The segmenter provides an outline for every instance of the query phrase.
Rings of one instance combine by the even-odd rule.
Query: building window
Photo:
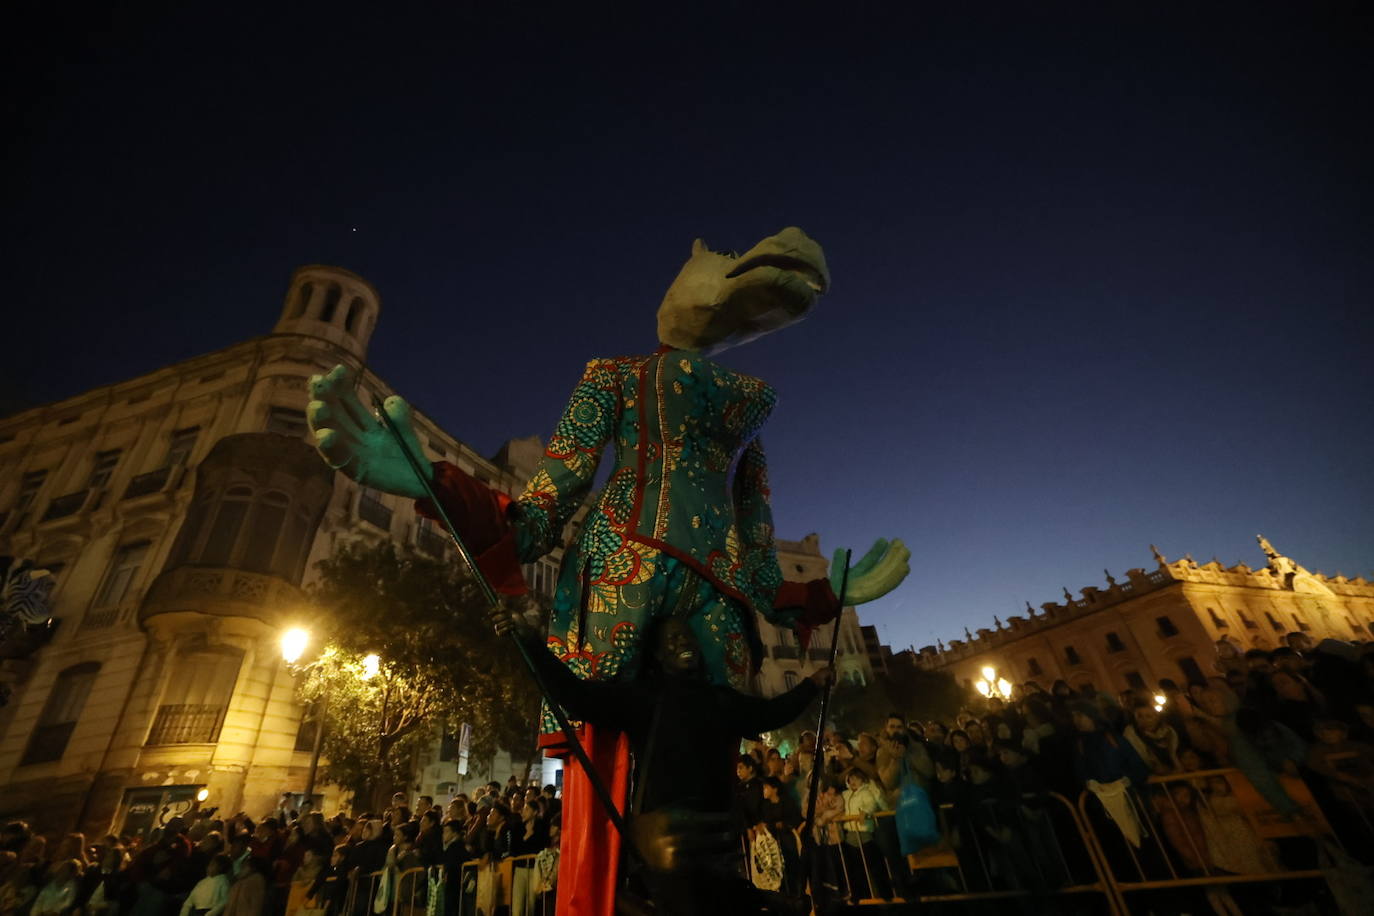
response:
[[[236,486],[229,489],[219,507],[200,557],[201,564],[213,566],[228,566],[251,502],[252,490],[245,486]]]
[[[1035,677],[1044,675],[1040,664],[1036,658],[1030,658],[1027,663],[1027,668],[1030,676]]]
[[[1126,647],[1116,632],[1108,632],[1106,635],[1106,642],[1109,653],[1117,653],[1125,651]]]
[[[1168,615],[1162,615],[1156,618],[1159,634],[1166,638],[1178,635],[1179,631]]]
[[[199,426],[173,430],[164,464],[167,467],[173,467],[182,466],[188,463],[199,434]]]
[[[264,574],[278,572],[273,562],[285,523],[289,501],[285,494],[277,492],[268,492],[261,495],[255,503],[251,521],[247,527],[247,541],[239,568]]]
[[[126,599],[146,558],[150,545],[147,541],[124,545],[118,548],[91,608],[110,608],[118,606]]]
[[[1190,683],[1206,683],[1206,678],[1202,671],[1192,657],[1184,656],[1177,659],[1177,664],[1186,681]]]
[[[1067,663],[1071,666],[1076,666],[1082,664],[1081,658],[1073,646],[1066,646],[1064,652]]]
[[[1243,611],[1237,610],[1237,615],[1245,628],[1248,629],[1257,629],[1257,624],[1246,615]]]
[[[342,291],[338,283],[329,283],[322,307],[319,320],[326,323],[333,322],[342,295]]]
[[[1272,629],[1276,632],[1284,632],[1284,626],[1270,613],[1266,612],[1266,617]]]
[[[1299,631],[1306,632],[1310,632],[1310,627],[1301,617],[1293,613],[1292,618]]]
[[[178,656],[170,676],[146,743],[152,745],[211,743],[217,741],[237,680],[243,657],[242,652],[232,649],[203,649],[186,652]]]
[[[363,305],[361,297],[354,297],[351,302],[350,306],[345,319],[344,329],[351,333],[362,310]]]
[[[784,674],[784,682],[787,689],[790,690],[796,687],[798,680],[796,673],[792,671],[786,671]]]
[[[122,450],[118,449],[97,452],[92,472],[87,483],[87,489],[94,490],[102,488],[107,484],[119,460]]]
[[[419,549],[433,556],[442,556],[451,543],[439,530],[431,519],[419,517],[416,532],[416,544]],[[531,563],[531,568],[527,570],[527,579],[535,572]]]
[[[16,516],[15,527],[17,528],[23,524],[28,513],[40,491],[46,478],[47,472],[46,468],[34,471],[27,472],[22,476],[18,494],[12,512]]]
[[[1144,689],[1146,685],[1142,676],[1137,671],[1129,671],[1125,673],[1125,679],[1129,687],[1133,689]]]
[[[304,411],[281,407],[271,407],[269,413],[266,432],[297,438],[303,438],[308,430]]]
[[[381,529],[389,531],[392,517],[392,510],[382,502],[380,492],[364,486],[360,491],[358,510],[359,517]]]
[[[49,762],[61,759],[87,700],[100,667],[99,663],[88,662],[66,669],[58,675],[21,760],[21,765]]]
[[[1220,629],[1226,629],[1229,625],[1227,621],[1219,615],[1214,608],[1208,607],[1207,610],[1214,627]]]

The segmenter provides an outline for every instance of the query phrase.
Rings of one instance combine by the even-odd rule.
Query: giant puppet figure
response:
[[[720,366],[710,356],[803,319],[830,281],[821,248],[797,228],[787,228],[740,255],[710,251],[700,239],[658,308],[658,349],[650,354],[591,360],[575,388],[538,469],[517,501],[491,489],[445,461],[433,463],[431,485],[495,590],[512,595],[526,591],[520,567],[550,552],[587,496],[605,446],[613,448],[614,468],[563,559],[548,627],[548,648],[579,677],[592,680],[631,679],[639,667],[648,622],[667,615],[685,620],[695,637],[709,682],[742,688],[763,655],[752,612],[806,634],[841,611],[830,580],[784,583],[776,557],[764,452],[759,433],[777,397],[767,383]],[[357,399],[352,372],[341,366],[312,379],[308,418],[320,452],[329,464],[369,487],[417,499],[420,511],[430,515],[425,490],[396,442]],[[860,604],[890,592],[907,575],[909,551],[897,540],[879,542],[849,574],[845,603]],[[615,838],[564,823],[564,878],[586,860],[614,863]],[[603,733],[584,736],[593,760],[623,763],[611,781],[623,785],[624,742]],[[392,396],[383,406],[414,456],[422,455],[405,400]],[[583,811],[591,820],[595,804],[575,782],[566,787],[565,818]]]

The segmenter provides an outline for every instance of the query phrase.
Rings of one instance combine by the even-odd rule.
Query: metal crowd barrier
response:
[[[458,916],[493,916],[499,909],[513,916],[555,916],[556,894],[551,877],[542,875],[536,865],[537,853],[491,861],[471,860],[463,862],[460,881],[460,894],[457,911]]]
[[[1276,843],[1311,844],[1305,856],[1316,866],[1319,847],[1341,849],[1341,844],[1303,781],[1296,777],[1280,777],[1279,784],[1297,806],[1297,815],[1287,816],[1274,809],[1239,770],[1227,768],[1151,777],[1142,794],[1133,789],[1121,794],[1110,808],[1086,788],[1078,799],[1078,810],[1089,839],[1098,849],[1109,880],[1126,913],[1125,894],[1173,888],[1200,888],[1210,900],[1229,896],[1228,885],[1322,879],[1325,873],[1317,867],[1292,869],[1284,868],[1274,848]]]
[[[942,841],[908,856],[901,855],[893,812],[841,816],[830,821],[842,829],[839,843],[823,842],[817,847],[820,866],[812,878],[812,893],[818,900],[840,899],[857,906],[904,904],[913,901],[929,904],[1004,900],[1021,897],[1055,897],[1063,895],[1101,895],[1105,912],[1119,914],[1116,897],[1072,803],[1060,795],[1025,796],[1011,811],[990,802],[959,811],[947,803],[937,809]]]

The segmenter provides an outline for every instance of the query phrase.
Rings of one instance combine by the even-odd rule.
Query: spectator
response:
[[[219,854],[211,858],[206,867],[206,875],[195,884],[180,908],[180,916],[219,916],[227,904],[230,886],[229,875],[232,865],[227,855]]]
[[[261,859],[250,855],[239,874],[231,883],[227,899],[220,916],[265,916],[268,887],[267,872],[269,865]]]
[[[860,900],[876,895],[885,898],[893,896],[884,871],[880,866],[873,841],[876,827],[873,815],[887,808],[879,788],[861,768],[853,767],[844,775],[848,790],[844,794],[845,815],[856,818],[844,824],[844,853],[852,887]],[[867,873],[873,878],[871,889],[865,873],[865,863],[868,863]]]
[[[73,858],[53,859],[48,880],[38,892],[29,911],[29,916],[63,916],[76,904],[80,881],[84,868],[80,860]]]
[[[1326,718],[1327,708],[1325,698],[1300,675],[1283,670],[1276,670],[1269,676],[1268,681],[1272,702],[1269,712],[1270,716],[1287,727],[1306,742],[1314,739],[1313,722]]]
[[[1132,721],[1125,729],[1123,733],[1147,767],[1155,774],[1166,774],[1178,771],[1179,767],[1177,756],[1179,737],[1173,729],[1162,721],[1159,712],[1151,705],[1139,704],[1132,711]]]
[[[1331,785],[1346,788],[1344,796],[1368,814],[1374,814],[1374,747],[1349,739],[1349,727],[1339,720],[1326,719],[1317,721],[1314,731],[1318,742],[1310,748],[1307,760],[1308,767],[1328,780]]]
[[[122,847],[108,843],[100,849],[99,866],[87,870],[83,876],[82,888],[79,898],[79,904],[83,912],[89,916],[100,916],[117,910],[124,890],[127,857]]]
[[[0,852],[11,852],[18,856],[32,838],[32,834],[27,824],[22,821],[13,821],[5,824],[0,830]]]
[[[735,770],[737,779],[733,809],[737,832],[741,833],[760,821],[762,801],[762,784],[758,777],[758,763],[752,755],[744,754],[738,758]]]

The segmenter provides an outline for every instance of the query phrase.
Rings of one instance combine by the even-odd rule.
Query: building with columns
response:
[[[966,687],[980,680],[987,666],[1016,686],[1032,680],[1047,688],[1056,680],[1113,692],[1142,687],[1156,688],[1162,678],[1181,683],[1220,673],[1216,663],[1216,641],[1230,639],[1243,650],[1276,648],[1290,631],[1306,632],[1314,639],[1374,639],[1374,582],[1310,572],[1259,537],[1267,564],[1253,569],[1242,562],[1226,568],[1216,560],[1200,565],[1189,556],[1171,562],[1155,549],[1153,569],[1128,569],[1120,580],[1107,573],[1106,587],[1086,586],[1076,598],[1065,589],[1065,601],[1044,603],[1039,614],[1027,605],[1028,615],[1011,617],[959,640],[921,649],[917,662],[925,668],[948,671]]]
[[[56,574],[52,623],[47,628],[20,630],[0,644],[0,820],[25,819],[42,832],[134,832],[196,804],[259,814],[306,784],[314,728],[306,724],[278,641],[286,627],[311,624],[304,593],[318,562],[352,539],[387,540],[436,556],[450,550],[447,539],[404,500],[361,487],[325,466],[306,439],[307,378],[342,363],[356,370],[364,404],[393,392],[365,363],[380,311],[380,297],[367,280],[337,267],[309,265],[293,273],[273,332],[122,381],[0,419],[0,553],[31,559]],[[538,437],[511,440],[489,461],[415,409],[414,421],[429,458],[448,460],[487,484],[517,496],[543,454]],[[781,689],[804,668],[795,643],[768,626],[764,689]],[[814,537],[780,546],[791,578],[825,576],[826,566]],[[532,589],[551,596],[562,550],[524,568]],[[847,609],[841,645],[859,646],[857,618]],[[852,679],[866,679],[862,662],[845,651],[841,668]],[[329,809],[341,800],[324,785]],[[581,511],[570,521],[569,534],[581,524]]]

